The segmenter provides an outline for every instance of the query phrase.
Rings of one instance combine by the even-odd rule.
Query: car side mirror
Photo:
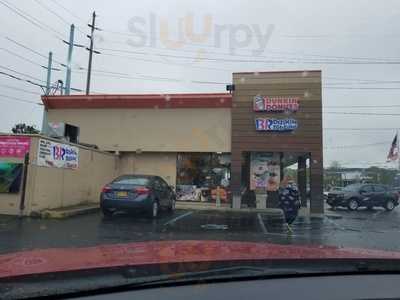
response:
[[[173,185],[169,185],[169,188],[174,191],[175,191],[175,187]]]

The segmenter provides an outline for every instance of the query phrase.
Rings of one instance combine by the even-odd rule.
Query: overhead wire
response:
[[[289,55],[298,55],[322,58],[341,59],[364,60],[399,60],[400,58],[376,58],[366,57],[344,56],[338,56],[318,54],[302,53],[297,52],[281,51],[266,49],[266,52],[274,53],[282,55],[282,54]],[[103,29],[103,33],[108,33],[121,35],[128,36],[141,36],[140,34],[136,34],[128,32],[121,32],[107,29]],[[190,45],[198,47],[211,48],[215,48],[220,49],[220,46],[196,43],[186,42],[185,40],[184,45]],[[240,47],[233,48],[231,46],[228,50],[234,50],[249,51],[253,54],[255,49],[248,49]],[[241,56],[240,54],[224,53],[217,53],[219,54],[237,56]],[[158,40],[165,41],[160,39],[155,39]],[[180,48],[175,50],[181,50]],[[151,33],[154,34],[154,32]]]
[[[22,99],[6,95],[0,94],[0,98],[4,99],[8,99],[14,101],[33,104],[39,105],[43,105],[43,104],[39,102],[35,102],[30,100]]]
[[[69,26],[72,24],[66,20],[63,16],[59,14],[48,6],[44,4],[41,0],[34,0],[37,4],[49,12],[54,15],[61,21],[65,24]],[[87,34],[82,30],[81,31],[80,27],[75,25],[76,30],[85,36],[85,38]]]
[[[9,89],[16,91],[24,92],[25,93],[35,95],[39,95],[41,94],[36,92],[30,91],[23,89],[17,87],[4,84],[0,84],[0,88],[1,87]]]
[[[223,62],[244,63],[285,63],[289,64],[294,63],[299,63],[322,64],[352,64],[350,65],[359,64],[375,64],[379,65],[383,64],[394,65],[400,64],[400,60],[386,61],[379,61],[381,60],[373,61],[311,61],[287,60],[282,59],[276,60],[271,59],[267,60],[251,59],[251,60],[223,58],[207,57],[203,56],[199,57],[179,55],[172,54],[158,53],[153,53],[137,51],[126,50],[109,48],[97,48],[97,50],[123,53],[145,55],[156,55],[162,57],[166,57],[182,59],[188,59],[200,61],[204,60],[205,61]]]
[[[78,20],[82,22],[82,24],[85,24],[86,26],[86,21],[82,18],[77,15],[71,10],[64,6],[60,3],[58,2],[60,1],[52,0],[53,4],[54,3],[67,12],[72,16],[76,18]]]
[[[40,29],[49,33],[51,32],[51,36],[62,40],[63,34],[34,17],[22,10],[16,6],[11,4],[5,0],[0,0],[0,4],[1,4],[31,24]]]

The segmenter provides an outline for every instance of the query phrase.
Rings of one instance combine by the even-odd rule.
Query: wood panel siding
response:
[[[232,135],[231,141],[232,161],[231,171],[232,175],[232,188],[234,193],[239,193],[241,185],[241,176],[242,152],[260,151],[271,152],[294,152],[309,153],[311,165],[311,191],[312,195],[311,206],[312,212],[323,212],[322,191],[322,173],[323,167],[322,145],[323,141],[322,132],[322,104],[321,71],[296,71],[294,72],[263,72],[233,73],[233,82],[235,89],[233,94],[231,119]],[[280,96],[299,98],[299,111],[292,113],[270,113],[253,111],[253,98],[257,95],[273,97]],[[291,132],[260,132],[255,129],[255,119],[260,117],[279,119],[292,118],[298,121],[298,128]]]

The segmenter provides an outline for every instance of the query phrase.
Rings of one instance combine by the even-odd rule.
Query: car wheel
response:
[[[158,201],[154,201],[152,205],[151,212],[150,211],[150,216],[155,219],[156,218],[158,217],[159,211],[159,206]]]
[[[359,205],[357,200],[355,199],[350,199],[348,203],[348,209],[352,211],[354,211],[358,209]]]
[[[385,204],[384,208],[388,211],[392,211],[395,207],[394,201],[392,200],[387,200],[387,202]]]
[[[113,211],[106,208],[102,208],[102,212],[104,217],[112,217],[113,213]]]

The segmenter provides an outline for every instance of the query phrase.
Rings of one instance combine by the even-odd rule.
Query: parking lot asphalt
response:
[[[281,220],[275,220],[270,216],[256,212],[228,212],[185,210],[177,210],[173,213],[163,213],[155,220],[137,215],[118,214],[110,218],[103,218],[100,212],[61,220],[25,218],[21,219],[8,216],[0,216],[0,253],[7,253],[26,250],[52,248],[86,247],[90,246],[141,241],[176,240],[223,240],[265,242],[284,244],[311,245],[323,245],[400,251],[400,207],[391,212],[379,209],[373,211],[361,210],[352,212],[339,209],[334,213],[341,217],[299,217],[292,226],[293,232],[289,234]]]

